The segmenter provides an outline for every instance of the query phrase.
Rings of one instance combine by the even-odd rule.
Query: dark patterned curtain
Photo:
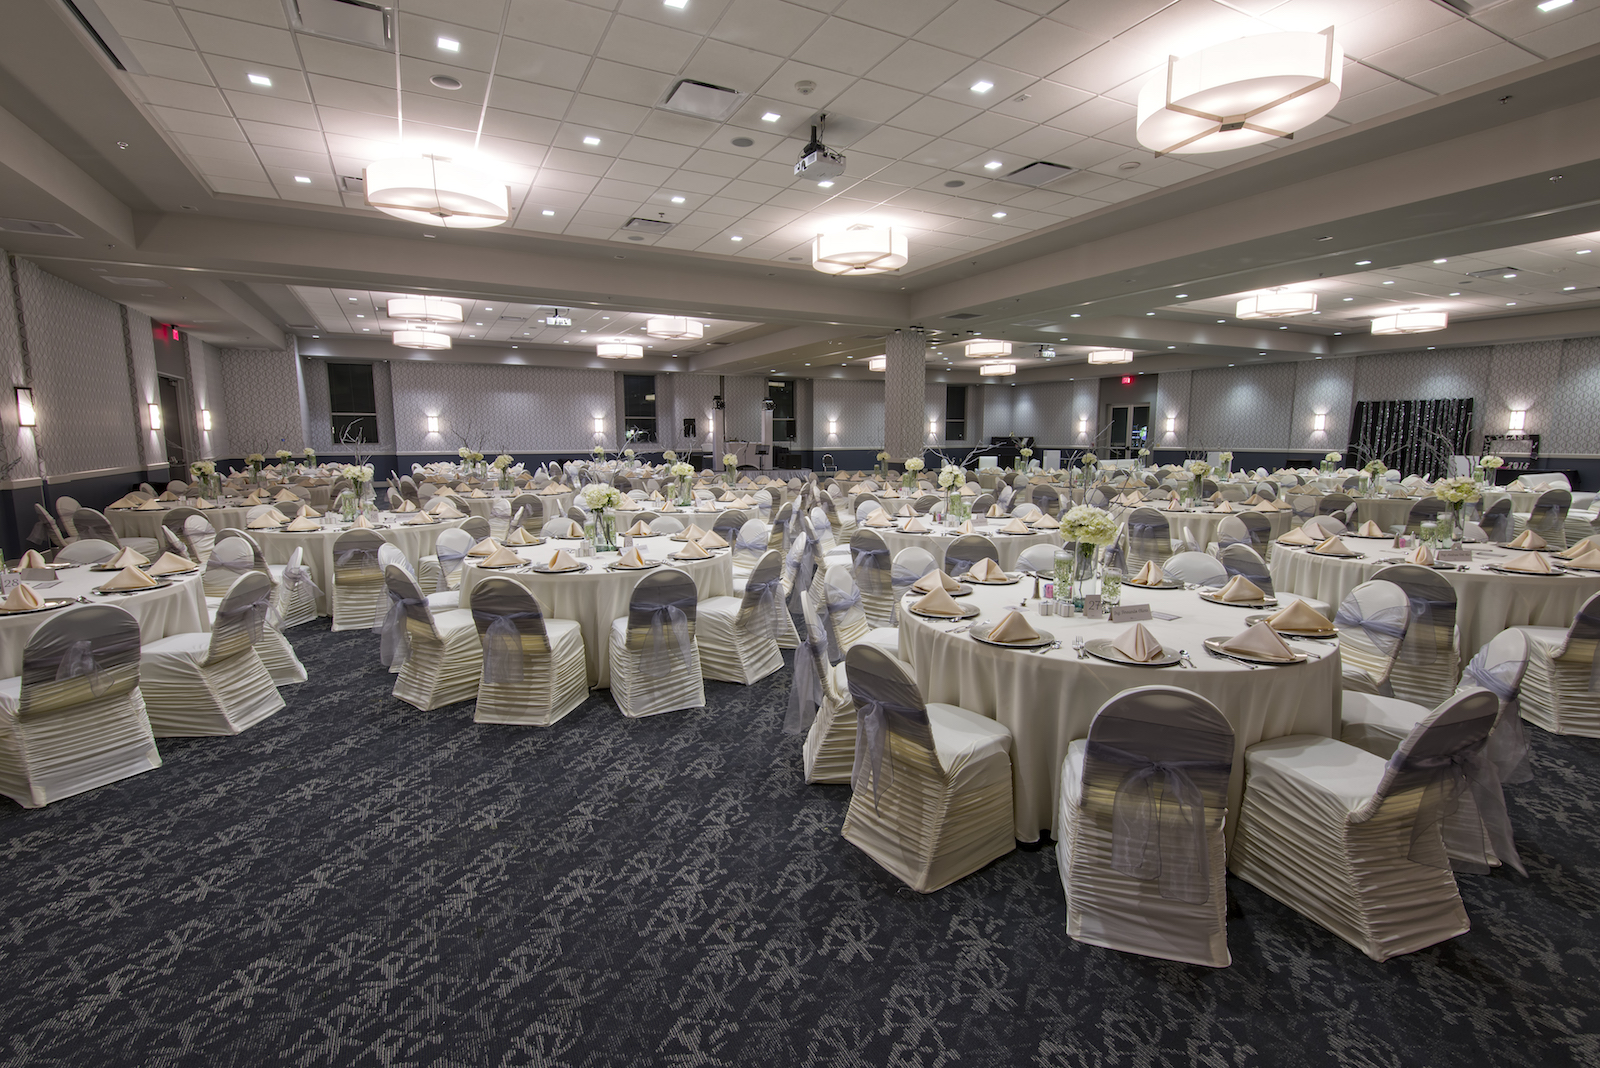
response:
[[[1379,458],[1388,466],[1407,474],[1418,473],[1434,479],[1447,475],[1450,456],[1469,454],[1472,437],[1474,400],[1469,398],[1407,401],[1367,401],[1356,404],[1352,425],[1350,454],[1346,460],[1358,466]]]

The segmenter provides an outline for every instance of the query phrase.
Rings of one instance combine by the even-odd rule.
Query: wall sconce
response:
[[[1326,421],[1327,417],[1325,413],[1315,413],[1313,416],[1313,432],[1326,432]]]
[[[209,409],[201,409],[201,415],[202,429],[208,432],[213,429],[212,419],[212,415]]]
[[[928,422],[928,433],[931,437],[937,435],[938,425],[937,417],[933,418],[930,418]]]
[[[838,431],[838,426],[837,419],[831,418],[828,421],[828,431],[829,435],[837,435]]]
[[[1165,423],[1165,432],[1169,434],[1175,433],[1176,423],[1176,416],[1167,416]]]
[[[1083,434],[1087,433],[1087,417],[1079,417],[1078,422],[1078,433]]]
[[[440,430],[440,416],[430,414],[426,416],[426,432],[429,434],[438,434]]]
[[[15,387],[19,426],[31,428],[37,426],[37,414],[31,388],[25,387]]]
[[[155,403],[149,403],[147,407],[149,412],[151,430],[158,430],[162,429],[161,409],[159,404]]]
[[[603,434],[605,425],[603,417],[595,417],[593,420],[593,429],[595,434]]]
[[[1525,429],[1525,424],[1526,410],[1519,410],[1513,409],[1510,413],[1508,426],[1508,430],[1515,433],[1522,433]]]

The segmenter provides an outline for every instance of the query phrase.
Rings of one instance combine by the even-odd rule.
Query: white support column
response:
[[[926,438],[925,353],[926,345],[923,333],[919,329],[909,328],[892,332],[886,339],[886,364],[884,418],[885,449],[897,464],[912,456],[922,457]]]

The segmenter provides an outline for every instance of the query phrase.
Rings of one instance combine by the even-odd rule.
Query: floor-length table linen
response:
[[[318,615],[329,615],[334,563],[333,546],[339,535],[352,528],[343,523],[315,531],[301,532],[279,531],[250,531],[261,546],[264,560],[269,564],[287,564],[296,548],[304,549],[303,560],[321,592],[317,600]],[[421,557],[432,554],[439,534],[444,530],[459,527],[464,520],[450,520],[421,525],[378,526],[374,530],[387,541],[397,546],[415,570]]]
[[[198,575],[176,576],[168,586],[127,594],[99,596],[92,592],[113,578],[117,572],[95,571],[86,565],[57,568],[58,579],[54,585],[40,584],[37,593],[46,600],[74,600],[84,596],[92,604],[110,604],[129,612],[139,623],[143,644],[178,634],[209,632],[211,628],[202,584]],[[11,677],[21,675],[25,645],[32,634],[49,620],[73,609],[65,607],[55,610],[18,614],[0,613],[0,676]]]
[[[161,526],[169,508],[158,510],[110,509],[104,513],[119,538],[144,537],[161,541]],[[216,531],[230,527],[242,529],[247,525],[249,511],[257,505],[243,506],[226,506],[200,510]],[[285,505],[286,513],[292,515],[298,510],[298,506]],[[191,502],[182,502],[171,507],[192,507]]]
[[[1053,531],[1042,531],[1021,535],[1000,534],[995,527],[975,527],[973,532],[988,537],[996,547],[1000,564],[1005,570],[1015,570],[1017,561],[1023,551],[1032,546],[1043,544],[1057,546],[1062,543],[1061,535]],[[892,557],[905,548],[914,547],[925,549],[934,557],[937,566],[943,568],[946,550],[958,535],[942,528],[928,534],[909,534],[894,528],[861,528],[872,530],[882,536]]]

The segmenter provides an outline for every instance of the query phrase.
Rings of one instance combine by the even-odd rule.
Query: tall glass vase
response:
[[[616,515],[608,509],[598,509],[595,513],[595,532],[594,539],[596,552],[604,552],[617,551]]]
[[[1095,578],[1095,564],[1096,546],[1087,542],[1070,542],[1062,545],[1054,554],[1056,600],[1071,601],[1077,610],[1083,608],[1085,594],[1097,592]]]

